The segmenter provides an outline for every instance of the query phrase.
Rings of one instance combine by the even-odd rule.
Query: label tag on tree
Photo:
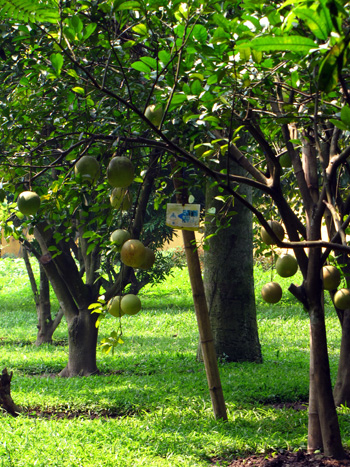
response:
[[[192,231],[199,230],[200,212],[200,204],[187,204],[183,205],[179,203],[168,203],[166,213],[166,225],[167,225],[175,229],[190,230]]]

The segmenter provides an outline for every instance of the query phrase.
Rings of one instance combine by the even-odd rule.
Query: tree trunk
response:
[[[317,401],[317,409],[320,427],[322,435],[323,449],[326,456],[331,456],[337,459],[341,459],[345,457],[345,453],[342,445],[337,415],[332,392],[327,346],[326,331],[322,308],[310,310],[311,346],[312,358],[314,362],[314,385],[310,387],[317,393],[315,394],[310,394],[310,399],[314,397]],[[308,437],[315,437],[315,432],[310,432]]]
[[[0,377],[0,408],[4,409],[7,412],[16,417],[21,411],[20,407],[15,404],[12,398],[10,389],[11,381],[13,375],[13,371],[9,374],[6,368],[4,368]]]
[[[204,283],[210,317],[211,327],[213,332],[216,352],[218,356],[228,361],[244,361],[261,362],[262,358],[257,326],[253,269],[253,248],[252,213],[237,200],[232,207],[231,200],[225,205],[215,198],[220,195],[218,188],[208,181],[206,192],[206,225],[205,236],[211,236],[207,242],[209,248],[204,251]],[[236,164],[231,162],[230,173],[241,175],[245,172]],[[251,197],[251,191],[249,187],[241,187],[239,192],[249,198]],[[221,215],[220,211],[233,211],[237,214],[227,217]],[[216,214],[209,214],[214,207]]]
[[[99,373],[96,362],[96,351],[98,331],[95,325],[96,321],[96,315],[91,313],[90,309],[78,312],[80,313],[73,318],[68,320],[68,335],[69,353],[68,362],[66,366],[59,375],[63,377],[82,376],[88,376]]]
[[[350,361],[349,357],[350,353],[350,309],[343,311],[342,328],[342,333],[340,353],[336,383],[333,391],[335,404],[336,406],[345,405],[350,406]]]
[[[38,346],[44,343],[52,343],[52,337],[54,332],[62,320],[63,314],[62,308],[59,309],[54,319],[52,319],[50,297],[50,287],[48,278],[43,267],[39,261],[40,269],[40,282],[39,291],[37,285],[28,254],[27,249],[23,247],[23,256],[27,271],[30,281],[36,307],[38,322],[37,326],[38,330],[36,344]]]
[[[320,272],[321,268],[321,251],[315,248],[310,250],[307,279],[305,282],[305,288],[309,306],[310,326],[310,394],[309,419],[308,450],[312,452],[320,447],[319,430],[321,430],[323,451],[325,455],[340,459],[345,458],[345,453],[342,445],[338,419],[333,397],[328,354],[326,330],[324,313],[322,284]]]

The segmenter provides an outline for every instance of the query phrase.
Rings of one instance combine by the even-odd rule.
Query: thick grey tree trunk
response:
[[[232,207],[214,198],[222,194],[217,187],[208,182],[206,190],[206,222],[205,233],[207,237],[218,232],[208,240],[209,249],[204,252],[204,283],[217,355],[229,361],[244,361],[261,362],[262,358],[257,326],[253,270],[253,252],[252,213],[237,201]],[[219,227],[224,225],[227,220],[223,215],[226,210],[237,212],[231,218],[230,225],[217,231]],[[242,174],[243,170],[236,163],[234,167],[230,169],[230,173]],[[251,198],[250,187],[241,187],[240,193]],[[215,207],[215,215],[209,213]]]

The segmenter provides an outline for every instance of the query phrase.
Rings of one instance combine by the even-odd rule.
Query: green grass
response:
[[[307,401],[308,387],[309,328],[307,316],[287,290],[288,280],[281,281],[284,292],[282,302],[271,307],[260,299],[260,287],[271,278],[269,274],[256,267],[256,297],[258,312],[259,333],[264,360],[262,364],[220,362],[220,371],[229,417],[227,422],[214,421],[203,365],[196,361],[198,334],[186,269],[175,270],[173,277],[156,287],[146,287],[141,294],[143,310],[135,317],[123,317],[123,345],[116,349],[115,355],[105,355],[98,349],[98,365],[103,375],[86,378],[63,379],[49,376],[63,369],[67,361],[66,328],[64,320],[54,335],[54,345],[35,346],[36,330],[35,306],[21,260],[0,260],[0,369],[6,367],[13,372],[12,393],[15,402],[26,410],[16,419],[4,414],[0,416],[0,466],[164,466],[194,467],[215,465],[213,459],[226,459],[252,452],[263,453],[284,448],[297,449],[306,447],[307,425],[307,412],[275,407],[274,403]],[[340,328],[335,315],[329,307],[327,313],[331,369],[333,380],[336,374],[340,340]],[[350,411],[342,408],[339,414],[344,444],[350,448]],[[101,324],[100,339],[108,335],[117,322],[111,316]],[[53,298],[53,309],[59,307]]]

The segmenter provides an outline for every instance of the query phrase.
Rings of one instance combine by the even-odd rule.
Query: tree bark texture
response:
[[[54,332],[57,328],[61,321],[63,316],[63,310],[60,308],[54,319],[52,319],[51,311],[50,292],[50,287],[48,278],[43,267],[39,261],[40,269],[40,280],[39,291],[38,289],[35,277],[31,265],[28,253],[26,248],[23,248],[23,256],[27,271],[30,281],[36,307],[38,322],[37,326],[38,330],[36,344],[38,346],[44,343],[52,343],[52,337]]]
[[[348,309],[343,312],[342,327],[342,335],[340,353],[338,368],[337,377],[333,392],[335,404],[336,406],[345,405],[349,406],[350,402],[350,330],[350,310]]]
[[[322,284],[320,272],[321,268],[321,251],[317,249],[311,249],[309,255],[308,273],[305,283],[305,287],[309,306],[310,326],[310,393],[308,446],[308,450],[311,452],[320,447],[319,430],[321,433],[323,450],[325,455],[340,459],[345,458],[345,452],[342,445],[338,419],[333,397],[328,354],[326,330],[324,313]]]
[[[261,362],[262,358],[257,326],[253,269],[253,250],[252,213],[237,200],[233,206],[224,206],[222,202],[214,198],[220,194],[217,187],[208,182],[206,190],[206,219],[205,236],[213,235],[207,241],[209,248],[204,251],[204,283],[210,317],[211,326],[214,337],[216,352],[218,356],[228,361],[244,361]],[[220,224],[228,220],[221,216],[220,210],[228,210],[237,212],[230,217],[230,224],[216,232]],[[241,187],[239,193],[251,198],[250,187]],[[236,163],[230,171],[240,175],[244,172]],[[209,214],[211,208],[215,208],[215,215]]]
[[[98,370],[96,362],[96,351],[98,331],[95,325],[96,320],[95,316],[91,314],[90,310],[86,309],[87,310],[81,310],[78,315],[68,321],[68,337],[69,351],[68,362],[65,368],[58,374],[63,377],[82,376],[90,376],[98,373]]]
[[[13,375],[13,371],[9,374],[6,368],[4,368],[0,376],[0,407],[7,412],[16,417],[21,411],[20,407],[15,404],[11,396],[11,380]]]

